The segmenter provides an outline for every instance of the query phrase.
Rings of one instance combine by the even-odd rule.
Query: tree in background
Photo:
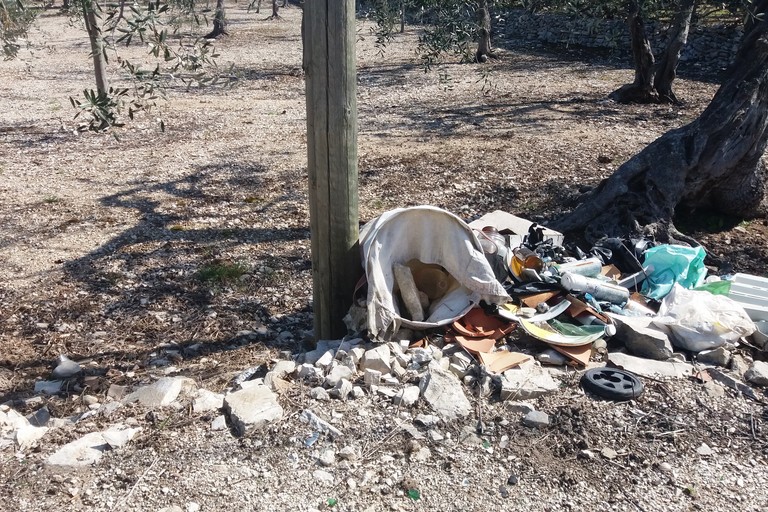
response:
[[[676,209],[707,209],[744,218],[759,213],[764,197],[766,172],[763,156],[768,138],[768,0],[758,0],[750,14],[750,22],[737,55],[727,73],[727,78],[703,113],[690,124],[667,132],[621,166],[595,189],[587,194],[575,210],[551,226],[567,233],[583,232],[589,242],[605,236],[623,236],[640,233],[653,234],[658,240],[695,242],[677,231],[672,223]]]
[[[19,40],[25,38],[28,30],[35,18],[36,14],[36,10],[31,8],[20,0],[0,0],[0,42],[4,58],[9,59],[15,58],[20,48]]]

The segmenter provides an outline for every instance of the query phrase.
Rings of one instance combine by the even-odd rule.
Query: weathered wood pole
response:
[[[306,0],[304,6],[303,37],[303,52],[306,83],[309,193],[312,262],[313,270],[313,299],[315,339],[333,339],[343,336],[346,332],[342,319],[350,307],[356,280],[361,271],[358,244],[358,201],[357,134],[355,44],[356,38],[354,0]]]

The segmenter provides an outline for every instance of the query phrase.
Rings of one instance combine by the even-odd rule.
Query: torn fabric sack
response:
[[[510,300],[503,287],[495,277],[478,240],[471,228],[456,215],[430,205],[391,210],[368,223],[361,229],[360,242],[363,263],[368,283],[367,306],[369,334],[372,338],[389,339],[403,326],[417,331],[450,324],[465,314],[482,300],[491,303],[500,304]],[[457,282],[456,286],[430,305],[423,321],[416,321],[406,318],[394,294],[397,288],[394,268],[414,260],[429,265],[440,265]]]

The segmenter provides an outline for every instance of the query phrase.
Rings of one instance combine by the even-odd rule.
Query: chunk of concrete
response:
[[[50,376],[55,380],[67,379],[79,374],[83,371],[81,366],[64,355],[59,355],[56,366]]]
[[[534,410],[529,412],[523,417],[522,421],[524,425],[535,428],[543,428],[549,426],[550,420],[548,414],[542,411],[538,411]]]
[[[664,361],[659,361],[637,357],[622,353],[614,352],[608,354],[608,360],[612,365],[626,370],[640,376],[659,379],[685,378],[693,374],[693,366],[687,363]]]
[[[164,377],[150,385],[141,387],[125,397],[122,402],[125,404],[138,402],[147,407],[160,407],[169,405],[177,399],[180,394],[184,393],[188,393],[196,389],[196,384],[194,380],[186,377]]]
[[[233,427],[239,435],[244,435],[247,431],[261,428],[274,421],[281,419],[284,411],[277,401],[277,396],[266,386],[252,386],[227,395],[224,399],[224,411],[228,416]]]
[[[393,404],[405,407],[410,407],[414,405],[418,400],[420,395],[420,390],[418,386],[408,386],[398,392],[393,398]]]
[[[340,381],[345,379],[350,380],[353,374],[352,370],[348,367],[343,365],[339,365],[332,369],[330,373],[326,377],[323,385],[327,388],[335,388]]]
[[[527,362],[515,368],[510,369],[504,372],[501,379],[501,400],[526,400],[538,397],[557,390],[560,386],[552,377],[548,371],[542,368],[538,362]]]
[[[199,414],[221,409],[223,406],[224,395],[219,393],[215,393],[206,389],[199,389],[196,394],[193,400],[193,412]]]
[[[424,399],[443,420],[450,421],[465,417],[471,413],[471,406],[463,390],[462,384],[453,374],[438,367],[430,367],[420,382],[419,386]]]
[[[640,357],[663,361],[669,359],[673,353],[672,344],[667,334],[658,329],[654,328],[650,317],[632,317],[617,315],[613,315],[614,322],[617,326],[617,332],[614,338],[622,341],[629,352]]]
[[[768,363],[761,361],[755,361],[744,374],[745,379],[749,382],[758,386],[764,387],[768,386]]]
[[[702,351],[696,355],[696,359],[701,363],[724,367],[728,366],[732,355],[724,346],[721,346],[716,348]]]
[[[385,344],[383,344],[366,351],[360,363],[360,369],[364,371],[368,369],[380,371],[383,374],[391,373],[392,368],[390,362],[391,354],[389,346]]]
[[[121,425],[117,425],[104,432],[92,432],[77,440],[67,444],[46,459],[46,464],[61,466],[88,466],[98,461],[106,450],[121,446],[129,442],[141,428],[127,428]],[[111,442],[115,443],[114,447]]]

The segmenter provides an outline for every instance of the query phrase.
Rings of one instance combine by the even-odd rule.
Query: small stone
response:
[[[432,352],[428,349],[422,348],[413,348],[408,351],[412,358],[412,361],[419,364],[424,364],[428,363],[433,360],[433,356]]]
[[[744,374],[744,378],[751,383],[761,387],[768,386],[768,363],[761,361],[755,361]]]
[[[92,395],[83,395],[82,398],[83,404],[87,406],[96,405],[100,404],[98,398]]]
[[[334,359],[335,355],[335,351],[329,350],[324,352],[320,358],[314,363],[316,367],[321,368],[326,368],[331,365]]]
[[[339,399],[345,401],[351,393],[353,388],[351,382],[345,379],[341,379],[333,389],[329,391],[329,395]]]
[[[215,393],[205,389],[199,389],[196,394],[195,398],[193,400],[193,412],[200,414],[206,412],[215,411],[220,409],[223,407],[224,395],[219,393]]]
[[[414,422],[423,426],[428,429],[437,426],[440,421],[439,417],[435,415],[419,414],[414,418]]]
[[[605,458],[609,460],[611,460],[615,459],[618,455],[618,453],[614,450],[610,448],[606,447],[601,450],[601,455]]]
[[[548,414],[542,411],[535,411],[535,410],[526,414],[523,418],[523,424],[530,427],[539,428],[543,428],[549,426],[550,421]]]
[[[126,396],[128,387],[124,386],[115,384],[111,384],[107,392],[107,397],[113,400],[122,400]]]
[[[723,345],[714,349],[702,351],[698,353],[696,357],[699,362],[705,364],[710,364],[723,367],[726,367],[729,363],[731,359],[731,354]]]
[[[384,374],[390,373],[392,369],[390,361],[391,355],[390,349],[388,345],[382,344],[365,352],[360,363],[360,368],[364,371],[368,369],[376,370]]]
[[[382,374],[380,371],[372,369],[364,369],[364,382],[366,386],[370,389],[372,386],[376,386],[380,385]]]
[[[340,381],[344,379],[349,380],[353,374],[352,370],[348,367],[343,365],[339,365],[331,370],[325,379],[324,384],[325,388],[335,388]]]
[[[438,430],[432,429],[427,432],[427,437],[433,442],[440,442],[444,440],[445,436],[441,434]]]
[[[508,476],[507,484],[510,485],[517,485],[519,482],[519,477],[515,474],[510,474],[509,478]]]
[[[717,383],[713,381],[709,381],[704,383],[703,387],[708,396],[715,398],[720,398],[725,396],[725,391],[723,387]]]
[[[226,421],[226,417],[223,415],[218,415],[211,423],[211,430],[216,431],[226,430],[227,428]]]
[[[502,386],[501,393],[501,400],[525,400],[535,398],[555,391],[559,389],[559,385],[552,377],[549,372],[543,369],[538,362],[521,365],[519,368],[510,369],[504,372],[501,382]]]
[[[201,508],[199,504],[195,502],[188,502],[186,506],[186,512],[198,512],[202,509]]]
[[[393,398],[393,401],[395,405],[406,407],[410,407],[414,405],[418,400],[420,395],[420,390],[418,386],[409,386],[398,392]]]
[[[417,462],[424,462],[430,459],[432,454],[431,451],[428,447],[422,447],[410,455],[410,460]]]
[[[328,467],[331,466],[335,463],[336,454],[334,450],[330,449],[326,449],[319,454],[318,461],[322,466]]]
[[[662,462],[659,466],[659,470],[665,473],[671,473],[672,471],[672,467],[669,463],[665,462]]]
[[[224,400],[224,409],[227,414],[234,429],[239,435],[243,435],[249,430],[262,428],[269,423],[279,420],[283,415],[283,410],[277,401],[277,396],[267,386],[253,386],[228,394]]]
[[[319,386],[312,388],[309,392],[309,396],[314,399],[320,401],[326,401],[330,400],[330,395],[323,387]]]
[[[355,460],[358,456],[356,449],[352,446],[345,446],[339,451],[338,455],[340,459],[347,460]]]
[[[353,386],[352,390],[351,395],[353,399],[359,399],[364,397],[365,396],[365,392],[362,387],[358,386]]]
[[[505,401],[504,404],[507,410],[511,412],[524,415],[529,413],[535,410],[535,407],[531,404],[526,402],[516,401]]]
[[[334,476],[330,473],[326,471],[322,470],[315,470],[312,474],[315,479],[322,484],[327,485],[333,485],[334,481]]]
[[[577,458],[588,460],[593,460],[595,457],[595,453],[592,451],[587,449],[583,449],[578,452]]]
[[[714,454],[714,452],[711,447],[709,447],[706,443],[702,443],[697,449],[697,453],[701,456],[710,456]]]
[[[659,360],[665,360],[671,357],[673,352],[672,344],[667,334],[657,329],[653,328],[651,317],[631,317],[618,315],[614,315],[613,318],[617,326],[617,332],[614,338],[623,341],[628,350],[633,354],[645,358]]]
[[[141,387],[127,396],[122,400],[124,404],[132,403],[137,401],[147,407],[158,407],[170,405],[180,394],[189,392],[197,388],[195,381],[186,377],[164,377],[150,385]]]
[[[472,407],[465,395],[461,384],[454,375],[439,368],[431,367],[419,383],[423,398],[441,418],[449,421],[464,417],[471,413]]]
[[[308,380],[319,380],[323,378],[322,370],[318,368],[311,364],[305,363],[297,367],[296,371],[296,375],[299,379]]]

